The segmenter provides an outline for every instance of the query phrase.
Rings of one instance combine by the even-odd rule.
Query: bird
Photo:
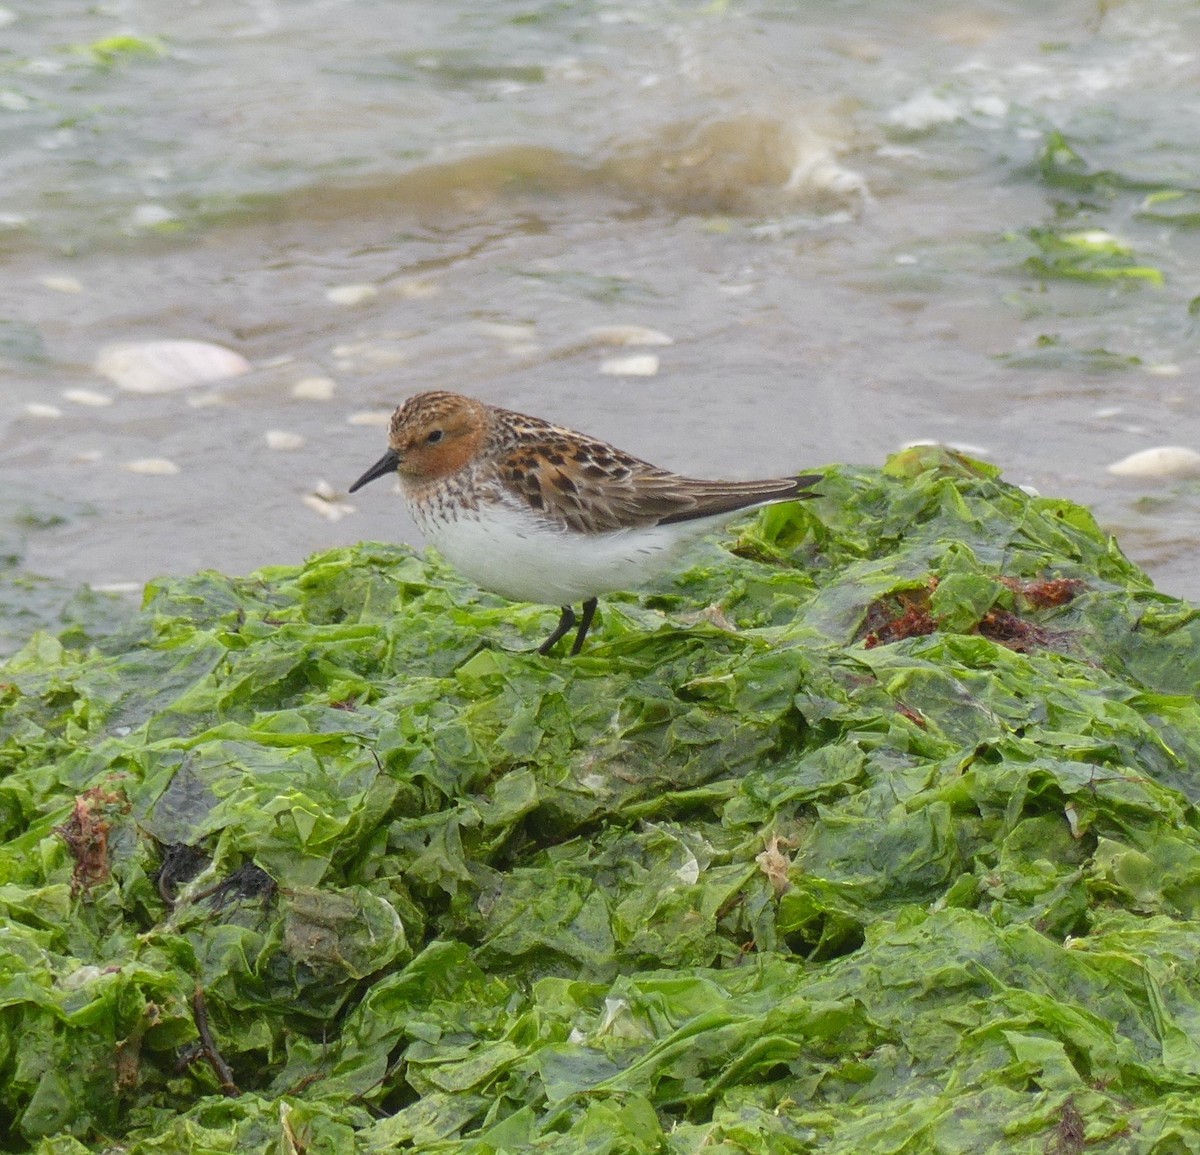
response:
[[[742,513],[775,503],[819,496],[808,488],[821,479],[819,474],[746,481],[701,480],[659,468],[594,437],[454,392],[436,390],[414,394],[396,408],[390,420],[387,451],[349,487],[352,494],[372,481],[396,473],[408,512],[425,537],[458,570],[481,587],[511,600],[560,606],[560,621],[537,651],[546,656],[569,631],[578,627],[570,655],[578,655],[590,630],[601,594],[634,588],[665,569],[693,541]],[[574,603],[582,603],[582,617],[575,616]]]

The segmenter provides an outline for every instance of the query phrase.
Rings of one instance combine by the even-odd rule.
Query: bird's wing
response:
[[[518,444],[502,455],[498,464],[502,483],[512,496],[563,529],[592,534],[687,521],[772,502],[817,496],[804,490],[820,479],[820,475],[738,482],[712,481],[687,478],[649,464],[601,441],[546,425],[539,433],[537,450]]]

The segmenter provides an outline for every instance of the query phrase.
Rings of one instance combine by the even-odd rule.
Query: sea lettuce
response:
[[[39,633],[0,670],[0,1132],[4,1149],[51,1153],[332,1152],[559,1153],[1168,1152],[1200,1150],[1200,712],[1200,615],[1157,590],[1078,505],[1025,495],[987,466],[930,448],[905,452],[881,470],[829,469],[815,501],[771,508],[642,594],[609,597],[582,656],[545,658],[535,652],[558,612],[481,594],[433,556],[371,543],[237,579],[211,573],[151,584],[140,615],[87,646]]]

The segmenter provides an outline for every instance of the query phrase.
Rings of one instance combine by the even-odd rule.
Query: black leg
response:
[[[593,597],[583,603],[583,613],[578,632],[571,651],[572,656],[578,655],[582,649],[584,641],[592,623],[597,607],[597,598]]]
[[[559,622],[551,634],[539,647],[538,652],[543,655],[547,655],[561,638],[576,625],[576,617],[571,605],[561,606],[562,612]]]

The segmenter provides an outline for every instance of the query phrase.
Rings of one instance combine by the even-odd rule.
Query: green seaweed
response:
[[[433,556],[371,543],[237,579],[209,573],[151,584],[140,616],[87,648],[38,633],[0,674],[0,1128],[9,1149],[60,1155],[106,1151],[555,1153],[1170,1152],[1200,1149],[1200,705],[1200,610],[1157,592],[1081,507],[1008,487],[991,467],[927,446],[895,457],[883,471],[830,468],[815,502],[776,506],[642,595],[610,597],[582,656],[547,660],[534,651],[557,611],[507,603],[473,589]]]
[[[99,39],[89,44],[73,45],[68,50],[97,68],[111,69],[123,63],[136,60],[158,59],[166,56],[166,49],[162,42],[155,38],[149,38],[128,34],[119,34]]]
[[[1033,228],[1025,231],[1024,239],[1032,243],[1036,251],[1024,261],[1024,268],[1042,278],[1058,278],[1100,283],[1110,283],[1115,281],[1142,282],[1156,286],[1163,285],[1163,274],[1155,267],[1137,263],[1132,246],[1102,229],[1074,229],[1066,231],[1048,228]]]

